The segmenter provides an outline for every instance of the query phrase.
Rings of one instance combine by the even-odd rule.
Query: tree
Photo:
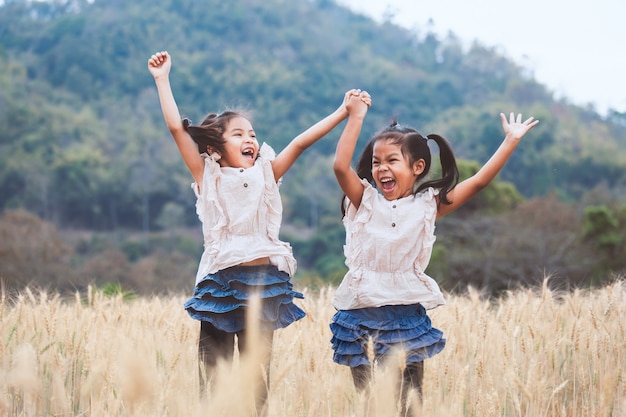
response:
[[[0,278],[9,291],[28,286],[34,286],[42,288],[55,288],[73,280],[69,261],[73,251],[61,238],[53,225],[43,221],[36,216],[27,212],[19,210],[5,212],[0,218]]]
[[[514,209],[496,215],[477,212],[470,216],[460,218],[454,213],[440,220],[437,227],[438,241],[434,247],[437,248],[427,272],[440,281],[441,285],[448,290],[464,290],[470,285],[493,294],[519,287],[539,285],[547,275],[552,276],[551,284],[561,288],[571,285],[588,285],[590,273],[595,264],[595,260],[586,255],[588,249],[580,239],[581,219],[575,207],[560,201],[554,194],[544,198],[532,199],[521,204]]]
[[[594,257],[598,263],[593,275],[593,280],[601,280],[610,274],[618,274],[626,272],[626,267],[624,264],[624,257],[626,254],[626,207],[612,209],[606,206],[591,206],[584,209],[583,220],[583,238],[592,248]]]

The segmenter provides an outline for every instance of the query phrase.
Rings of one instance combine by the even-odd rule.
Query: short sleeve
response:
[[[259,156],[264,159],[269,161],[273,161],[276,157],[276,153],[272,147],[266,143],[263,143],[260,148],[259,151]]]
[[[201,190],[197,183],[193,182],[191,186],[197,198],[196,203],[196,212],[199,218],[203,222],[204,235],[215,238],[226,225],[226,219],[222,205],[218,198],[217,188],[217,184],[221,175],[220,166],[217,161],[221,158],[215,153],[211,155],[204,153],[202,155],[205,164],[203,176],[203,186]],[[209,223],[207,219],[215,219]],[[209,228],[207,224],[213,224]]]
[[[437,213],[437,201],[436,197],[440,190],[430,187],[418,193],[417,198],[421,199],[424,203],[423,231],[424,230],[422,241],[422,249],[416,259],[415,265],[420,271],[424,271],[427,267],[430,261],[433,247],[436,240],[435,231],[435,224]]]
[[[346,220],[356,223],[366,223],[371,217],[375,199],[378,192],[367,180],[361,178],[361,182],[364,188],[362,199],[358,209],[350,202],[346,198]]]

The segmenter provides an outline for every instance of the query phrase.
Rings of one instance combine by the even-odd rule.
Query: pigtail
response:
[[[442,178],[422,183],[417,190],[418,192],[429,187],[432,187],[440,190],[439,197],[440,203],[447,204],[451,204],[451,201],[448,200],[447,195],[457,184],[459,179],[459,173],[454,154],[451,146],[445,138],[436,134],[430,134],[426,138],[433,140],[437,143],[439,150],[440,161],[442,169]]]
[[[342,218],[342,220],[344,216],[345,218],[347,206],[349,203],[346,193],[345,195],[344,193],[341,199],[341,204],[340,211],[341,209]]]
[[[189,134],[196,144],[198,148],[200,154],[206,152],[206,146],[203,147],[202,139],[198,139],[200,136],[196,129],[197,127],[192,125],[192,121],[188,118],[183,118],[182,123],[184,130]]]
[[[376,140],[370,140],[365,147],[357,163],[356,170],[357,175],[361,178],[367,180],[370,184],[374,184],[374,180],[372,174],[372,169],[373,147]]]
[[[200,125],[192,125],[191,120],[185,117],[182,121],[183,128],[187,131],[193,140],[197,145],[200,154],[207,153],[209,147],[220,154],[224,153],[224,145],[225,141],[223,137],[227,124],[232,118],[240,116],[240,113],[233,111],[227,111],[220,114],[211,113],[206,116]]]

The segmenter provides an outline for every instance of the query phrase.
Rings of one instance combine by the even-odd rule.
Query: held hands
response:
[[[168,52],[164,51],[160,51],[162,52],[157,52],[150,57],[148,61],[148,69],[155,79],[169,74],[171,67],[171,58]]]
[[[359,89],[352,89],[345,94],[344,100],[344,104],[345,108],[350,116],[364,117],[367,112],[368,108],[371,107],[371,97],[367,91],[363,91]]]
[[[522,118],[522,114],[518,114],[516,119],[513,112],[511,112],[509,118],[508,123],[504,113],[500,113],[502,124],[506,137],[515,140],[519,140],[530,130],[539,123],[539,120],[534,120],[534,117],[530,117],[523,122],[521,122]]]

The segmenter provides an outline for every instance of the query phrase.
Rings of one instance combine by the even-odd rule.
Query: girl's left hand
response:
[[[354,97],[360,96],[359,95],[361,91],[360,89],[351,89],[344,94],[344,97],[342,105],[344,109],[348,110],[347,106],[350,100]]]
[[[539,120],[535,120],[532,116],[522,122],[522,114],[518,114],[516,118],[513,112],[511,112],[509,118],[508,123],[504,113],[500,113],[502,124],[505,134],[513,139],[518,140],[522,138],[526,133],[539,123]]]
[[[369,109],[371,106],[371,98],[370,94],[366,91],[361,91],[359,95],[359,99],[360,98],[362,102],[364,102],[367,106]]]

